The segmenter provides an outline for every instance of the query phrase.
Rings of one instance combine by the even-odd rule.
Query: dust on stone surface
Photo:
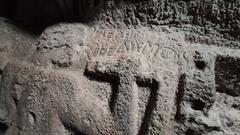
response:
[[[120,1],[107,0],[104,7],[92,22],[88,23],[59,23],[48,27],[38,36],[30,33],[14,25],[7,19],[0,18],[0,134],[7,135],[33,135],[37,134],[62,135],[110,135],[114,134],[127,135],[238,135],[240,131],[240,34],[240,2],[236,0],[204,0],[200,1],[192,0],[150,0],[134,1],[130,0]]]

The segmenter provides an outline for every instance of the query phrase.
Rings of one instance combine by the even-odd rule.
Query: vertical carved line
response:
[[[179,122],[180,122],[182,118],[181,117],[181,105],[183,98],[185,89],[184,91],[185,83],[185,81],[186,75],[184,74],[180,76],[178,86],[178,92],[176,94],[176,106],[177,110],[176,112],[175,119]]]
[[[150,95],[146,108],[144,116],[142,121],[141,124],[138,134],[139,135],[146,135],[149,127],[149,123],[154,109],[157,105],[157,99],[159,87],[159,83],[155,80],[152,81],[154,82],[138,82],[138,85],[142,87],[149,87],[151,90]]]
[[[119,130],[125,135],[136,135],[137,133],[137,117],[138,113],[137,113],[139,109],[138,108],[138,91],[136,82],[131,78],[133,77],[128,77],[126,74],[124,77],[120,77],[119,94],[118,92],[117,101],[115,107],[114,114],[117,121],[119,125]]]

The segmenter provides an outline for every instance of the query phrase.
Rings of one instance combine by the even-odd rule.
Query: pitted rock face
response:
[[[111,1],[106,8],[106,12],[100,14],[100,20],[91,25],[78,23],[61,23],[49,27],[38,37],[29,35],[4,21],[0,21],[0,31],[4,36],[0,35],[0,134],[9,135],[116,135],[238,135],[240,124],[240,63],[240,42],[228,32],[232,38],[217,32],[222,28],[226,25],[220,25],[218,30],[208,33],[204,26],[209,20],[212,28],[216,24],[212,18],[204,16],[205,12],[199,13],[208,7],[208,3],[197,5],[192,5],[198,1],[170,1],[166,0],[162,2],[156,1],[148,1],[120,3],[120,7],[112,8]],[[239,4],[235,1],[223,1],[214,2],[220,4],[216,6],[221,8],[221,2],[228,9],[234,9]],[[177,13],[187,15],[179,22],[189,19],[186,24],[168,27],[180,18],[174,18]],[[196,21],[196,17],[205,19],[206,23],[192,25],[191,21]],[[159,6],[160,13],[153,16],[157,3],[164,6]],[[153,25],[153,22],[163,22],[167,23]],[[136,18],[127,18],[131,13]],[[140,18],[142,18],[138,24],[134,22]],[[230,30],[234,23],[229,23]],[[198,16],[191,18],[195,12]],[[186,8],[175,8],[180,5]],[[121,19],[121,14],[127,17]],[[225,12],[230,15],[230,10]],[[145,5],[141,9],[140,5]]]
[[[27,106],[42,106],[36,108],[24,110],[19,110],[23,112],[31,112],[31,121],[33,129],[26,129],[29,125],[28,121],[17,120],[16,125],[21,124],[23,127],[17,132],[36,134],[39,130],[47,134],[51,133],[56,130],[63,130],[69,132],[88,134],[127,134],[168,133],[174,125],[174,121],[170,120],[174,118],[174,95],[177,89],[178,65],[174,63],[178,61],[178,56],[182,53],[181,48],[177,49],[170,46],[159,46],[166,42],[167,35],[163,35],[146,30],[150,36],[145,36],[141,46],[136,46],[143,35],[139,34],[135,35],[136,39],[130,44],[124,44],[130,41],[125,35],[129,35],[142,30],[127,30],[109,29],[104,32],[112,31],[121,32],[123,35],[119,37],[108,35],[104,37],[105,35],[94,28],[83,25],[66,25],[62,24],[45,31],[39,39],[36,51],[29,62],[36,64],[31,66],[34,71],[29,70],[29,74],[25,74],[25,68],[30,67],[20,63],[10,64],[5,70],[4,81],[13,76],[19,76],[19,78],[26,76],[25,85],[20,87],[27,87],[25,91],[28,96],[19,98],[21,99],[14,102],[19,102],[24,101],[28,105],[20,108],[30,108]],[[53,117],[60,127],[50,128],[45,131],[41,125],[42,121],[46,121],[45,112],[54,112],[47,115],[47,119]],[[14,64],[20,69],[16,75],[14,72],[16,70]],[[27,97],[34,99],[25,101]],[[87,119],[87,125],[82,119]],[[110,42],[111,38],[116,44]],[[30,79],[32,86],[28,85]],[[171,67],[167,70],[167,64]],[[72,74],[77,78],[71,78]],[[47,102],[54,102],[52,105]],[[163,128],[162,125],[169,125]],[[106,49],[102,44],[106,44]],[[38,76],[34,74],[40,72]],[[70,85],[68,89],[65,85]],[[97,105],[100,110],[96,110]],[[163,119],[163,121],[158,121],[158,119]],[[53,124],[50,120],[48,124]],[[107,47],[108,42],[111,46]],[[46,98],[44,92],[48,95]],[[86,108],[83,103],[86,102]],[[59,53],[58,57],[54,56]],[[76,39],[74,35],[78,35]],[[40,87],[40,91],[36,87]],[[173,95],[169,97],[165,95]],[[21,115],[17,117],[25,117]],[[96,35],[96,38],[91,37]],[[97,37],[102,37],[98,40]],[[89,104],[91,101],[93,105]]]

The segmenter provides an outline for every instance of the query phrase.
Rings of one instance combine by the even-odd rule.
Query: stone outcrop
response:
[[[204,0],[200,1],[190,0],[186,1],[173,0],[132,1],[108,1],[93,22],[85,24],[79,23],[59,23],[48,27],[39,36],[29,33],[13,25],[6,19],[0,19],[0,134],[7,135],[92,135],[181,135],[238,135],[240,131],[240,49],[239,34],[240,4],[238,0]]]

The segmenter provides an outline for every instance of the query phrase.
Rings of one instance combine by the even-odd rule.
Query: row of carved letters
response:
[[[113,43],[114,44],[105,43],[101,43],[97,42],[92,44],[94,44],[94,46],[90,46],[89,44],[89,47],[93,56],[97,57],[102,56],[113,56],[117,54],[126,54],[133,53],[137,52],[148,56],[152,59],[156,57],[160,57],[164,59],[168,59],[172,60],[175,58],[176,54],[175,55],[175,50],[169,46],[162,46],[159,44],[154,44],[154,45],[149,42],[142,43],[134,42],[123,42],[117,45]]]

